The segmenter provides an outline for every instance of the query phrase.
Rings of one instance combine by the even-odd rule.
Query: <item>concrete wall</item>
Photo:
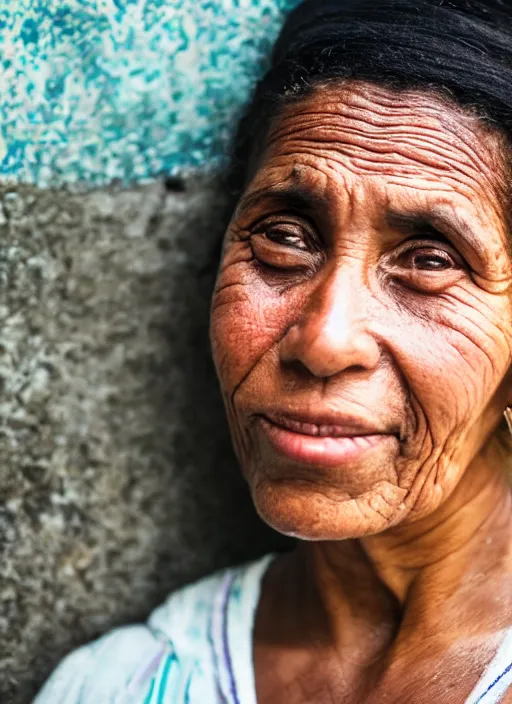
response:
[[[212,255],[223,225],[225,200],[215,177],[183,183],[159,181],[144,187],[124,189],[114,187],[78,194],[62,190],[44,191],[31,187],[5,187],[0,193],[0,456],[2,500],[0,508],[0,702],[26,704],[58,659],[69,649],[118,624],[143,618],[173,588],[215,568],[262,553],[277,544],[257,521],[233,458],[209,354],[207,334],[209,295],[213,280]]]
[[[226,151],[235,123],[255,81],[262,72],[285,12],[299,0],[4,0],[0,5],[0,443],[0,703],[26,704],[60,658],[72,648],[119,624],[142,619],[174,588],[212,570],[283,545],[258,522],[234,461],[209,354],[207,333],[209,298],[213,280],[212,254],[224,227],[226,200],[216,173],[226,162]]]

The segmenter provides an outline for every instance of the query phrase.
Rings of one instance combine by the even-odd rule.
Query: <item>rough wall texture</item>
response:
[[[25,187],[4,187],[0,194],[0,523],[0,701],[4,704],[27,704],[56,661],[71,648],[117,624],[144,618],[169,590],[215,568],[255,555],[278,545],[257,520],[234,462],[209,354],[207,333],[208,301],[213,280],[212,255],[223,227],[225,202],[215,179],[181,184],[170,181],[130,190],[111,188],[82,194]]]
[[[222,566],[251,557],[283,544],[264,530],[255,515],[233,458],[209,353],[207,332],[209,297],[215,271],[209,264],[223,226],[225,199],[215,176],[190,178],[185,185],[158,177],[192,168],[211,173],[224,163],[233,127],[255,81],[268,64],[269,52],[284,16],[298,0],[2,0],[0,12],[0,222],[0,704],[26,704],[60,657],[77,645],[118,624],[144,618],[171,589]]]

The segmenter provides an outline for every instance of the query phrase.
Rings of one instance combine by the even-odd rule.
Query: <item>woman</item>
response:
[[[276,704],[337,703],[512,702],[512,496],[506,468],[511,453],[504,416],[512,402],[512,274],[510,214],[510,165],[512,122],[512,11],[503,0],[307,0],[291,15],[276,46],[272,68],[259,87],[238,137],[233,181],[242,191],[224,240],[211,317],[212,348],[235,448],[260,516],[278,531],[301,539],[293,552],[220,573],[174,594],[142,625],[119,629],[66,658],[37,698],[37,704],[91,702]]]

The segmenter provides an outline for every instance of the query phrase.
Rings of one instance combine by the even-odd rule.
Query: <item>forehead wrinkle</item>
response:
[[[324,135],[345,133],[386,145],[390,152],[392,140],[400,143],[413,144],[422,138],[431,137],[433,142],[437,147],[445,147],[452,151],[454,144],[453,139],[434,127],[427,125],[406,125],[402,122],[398,124],[388,124],[377,127],[369,123],[365,124],[363,120],[357,120],[355,125],[343,121],[344,115],[336,115],[340,119],[326,120],[318,113],[309,121],[302,119],[302,115],[294,116],[286,122],[281,124],[281,129],[275,129],[272,135],[272,141],[277,141],[283,137],[287,138],[305,133],[311,141],[323,142],[328,141]],[[474,166],[480,168],[488,168],[487,164],[474,149],[468,148],[467,142],[462,141],[460,150]],[[295,130],[290,130],[288,123],[293,119],[297,120],[299,127]],[[452,133],[457,137],[456,133]]]
[[[315,108],[309,110],[304,106],[318,98],[322,99],[322,108],[328,113],[330,105],[334,106],[330,113],[337,115],[346,111],[360,115],[362,120],[373,124],[387,127],[390,117],[396,113],[402,120],[406,117],[409,124],[425,126],[425,115],[430,117],[433,124],[457,133],[463,131],[472,133],[476,130],[495,136],[495,131],[489,128],[477,114],[473,113],[467,108],[463,108],[452,99],[439,92],[422,89],[402,89],[388,87],[364,81],[350,81],[342,82],[330,80],[326,82],[316,84],[310,94],[299,102],[307,114],[315,114]],[[329,93],[333,96],[329,102]]]
[[[342,180],[346,189],[346,179],[344,173],[348,172],[355,176],[367,176],[371,178],[378,178],[384,176],[390,185],[396,185],[400,187],[425,192],[425,183],[430,183],[430,187],[448,194],[463,196],[471,200],[481,193],[482,185],[470,177],[465,178],[463,173],[448,169],[441,171],[432,169],[425,174],[424,167],[421,163],[415,164],[405,160],[398,164],[393,160],[383,160],[382,167],[393,166],[393,174],[389,174],[389,168],[377,170],[373,159],[347,155],[339,150],[330,152],[328,156],[320,150],[312,148],[308,150],[302,145],[300,149],[288,149],[269,155],[270,159],[276,160],[289,158],[296,159],[301,158],[303,163],[312,169],[316,169],[323,173],[329,171],[334,179],[338,181]],[[416,183],[419,175],[423,183]],[[323,164],[321,169],[318,164]],[[369,163],[372,168],[368,168]]]
[[[336,151],[350,158],[355,155],[363,160],[380,165],[383,161],[382,154],[395,155],[402,162],[413,162],[442,171],[454,170],[461,171],[475,180],[475,176],[482,177],[494,188],[495,170],[489,168],[489,164],[482,161],[478,154],[463,144],[461,149],[451,143],[448,138],[436,131],[432,131],[432,138],[425,146],[424,133],[416,135],[403,126],[399,133],[392,134],[374,135],[351,125],[339,124],[326,124],[320,119],[315,126],[299,121],[300,115],[296,117],[298,124],[296,129],[291,129],[288,123],[282,124],[282,128],[269,139],[269,147],[279,149],[280,143],[285,143],[288,152],[292,146],[299,151],[307,145],[317,149]],[[461,160],[461,155],[467,159]]]
[[[334,110],[327,110],[328,105],[322,103],[322,109],[309,110],[302,108],[293,112],[290,108],[281,115],[281,119],[273,124],[269,134],[276,138],[280,138],[287,122],[297,119],[300,123],[301,128],[306,124],[308,128],[325,127],[335,129],[356,129],[350,127],[349,121],[353,121],[361,125],[365,129],[359,128],[362,133],[370,132],[375,138],[384,130],[384,138],[390,134],[398,135],[403,131],[406,124],[407,134],[414,133],[417,129],[421,134],[430,133],[437,135],[437,139],[442,140],[444,132],[449,132],[458,139],[462,141],[464,148],[466,144],[462,138],[461,133],[474,138],[474,131],[454,119],[442,121],[436,115],[435,119],[425,120],[425,114],[408,113],[401,110],[396,116],[389,112],[385,115],[376,119],[373,110],[368,109],[355,111],[343,103],[336,102]],[[445,139],[446,143],[451,145],[452,141]]]
[[[300,149],[287,147],[273,150],[270,145],[262,161],[260,169],[254,177],[259,181],[264,173],[289,167],[288,159],[293,159],[295,173],[299,168],[306,173],[312,170],[318,171],[322,177],[341,181],[347,191],[346,172],[358,177],[363,172],[368,172],[368,163],[374,165],[373,159],[346,155],[342,152],[331,151],[328,155],[313,147],[307,150],[301,143]],[[425,172],[423,164],[411,165],[409,159],[397,164],[393,158],[380,159],[384,166],[393,166],[394,173],[385,173],[386,180],[389,185],[424,192],[434,189],[439,192],[465,198],[472,204],[475,195],[481,192],[481,184],[475,183],[473,178],[463,179],[464,174],[449,168],[442,169],[442,179],[432,170]],[[376,170],[370,177],[381,177],[382,173]],[[421,183],[415,182],[420,171]],[[460,191],[461,187],[465,191],[469,188],[470,194]],[[495,205],[502,205],[497,198]],[[502,206],[496,212],[501,214]],[[429,188],[425,189],[425,184],[429,184]]]
[[[372,134],[375,144],[381,141],[387,145],[393,140],[418,147],[418,140],[414,140],[415,134],[419,137],[432,136],[442,151],[447,151],[453,156],[456,147],[456,160],[460,166],[460,156],[465,155],[467,161],[492,188],[499,191],[499,197],[503,204],[509,196],[506,166],[504,156],[504,136],[489,127],[477,116],[460,107],[444,96],[415,90],[397,90],[363,82],[351,82],[345,83],[327,83],[314,88],[312,93],[285,106],[270,126],[267,143],[288,137],[297,120],[299,132],[306,127],[331,127],[344,133],[358,132],[342,118],[347,118],[359,124],[359,129],[366,142]],[[321,100],[320,111],[315,104],[315,100]],[[319,140],[325,143],[325,133]],[[394,124],[398,118],[400,123]]]
[[[356,176],[367,174],[371,177],[384,177],[390,185],[394,184],[420,192],[432,189],[480,203],[488,210],[491,205],[493,210],[502,220],[506,211],[504,205],[505,197],[493,188],[485,188],[486,183],[476,179],[474,171],[467,172],[454,168],[440,168],[426,167],[421,161],[415,162],[404,157],[399,161],[391,158],[381,159],[376,163],[374,158],[347,153],[343,150],[328,150],[328,154],[317,145],[307,148],[302,144],[295,145],[289,143],[285,145],[274,145],[277,149],[270,148],[269,159],[276,160],[289,158],[295,160],[299,158],[311,168],[316,168],[322,163],[321,171],[330,171],[335,180],[342,178],[346,189],[346,171]],[[418,177],[423,182],[418,184]]]
[[[341,169],[338,159],[334,164],[330,158],[303,160],[306,155],[302,151],[299,156],[293,151],[287,154],[282,152],[262,164],[262,169],[255,177],[256,183],[264,181],[270,171],[278,177],[272,179],[273,183],[248,194],[249,199],[259,194],[270,196],[275,195],[292,200],[295,194],[308,205],[312,215],[316,217],[319,213],[328,218],[332,226],[341,225],[349,215],[348,210],[352,206],[353,188],[358,182],[350,184],[346,179],[346,169]],[[484,244],[475,227],[490,233],[485,216],[475,206],[474,198],[457,191],[436,179],[432,179],[432,190],[406,179],[402,182],[396,177],[387,181],[385,192],[386,206],[392,217],[394,211],[401,216],[422,216],[449,238],[460,242],[464,240],[480,259],[488,258],[492,253]],[[498,248],[505,242],[505,253],[510,256],[509,241],[505,228],[494,228],[501,239],[493,238],[493,248],[499,257]],[[393,190],[389,191],[388,187],[418,191],[421,201],[416,200],[407,207],[407,201],[398,193],[393,196]],[[300,157],[303,161],[294,163],[291,169],[287,160],[288,156]],[[278,176],[285,168],[289,172],[284,179]],[[455,194],[457,201],[449,200]]]
[[[455,105],[449,106],[440,102],[433,96],[422,96],[423,100],[417,101],[412,109],[400,98],[400,102],[396,98],[380,112],[379,106],[372,102],[367,101],[362,105],[354,105],[350,99],[352,94],[345,92],[343,96],[309,95],[294,103],[285,106],[280,115],[281,121],[300,115],[301,121],[331,118],[338,122],[342,118],[348,118],[361,123],[375,131],[384,129],[388,131],[397,120],[399,125],[407,124],[408,128],[415,127],[439,132],[448,131],[460,138],[462,134],[474,136],[475,131],[489,131],[481,121],[474,117],[458,110]],[[321,99],[321,108],[314,104],[315,99]]]
[[[314,171],[321,177],[323,186],[322,195],[326,203],[330,204],[333,211],[339,206],[336,202],[336,191],[341,192],[350,198],[351,186],[347,177],[347,172],[359,177],[360,173],[357,169],[352,168],[354,160],[348,165],[344,160],[323,156],[319,159],[315,153],[289,151],[270,156],[269,161],[264,162],[260,171],[255,177],[256,183],[264,179],[269,171],[278,173],[285,168],[289,168],[288,158],[301,159],[299,163],[294,164],[294,171],[301,170],[304,187],[311,188],[306,183],[306,176]],[[419,184],[410,179],[410,172],[405,171],[403,175],[397,174],[387,179],[387,186],[416,191],[422,196],[432,198],[440,196],[445,199],[451,195],[456,195],[458,199],[463,199],[468,202],[471,209],[473,205],[473,197],[455,190],[448,179],[441,181],[437,178],[423,178],[424,184]],[[287,176],[284,180],[280,178],[276,179],[277,184],[285,183],[291,176]],[[431,189],[426,189],[424,183],[430,179]],[[319,184],[314,182],[312,188],[317,189]],[[457,182],[457,186],[464,186],[464,183]],[[270,186],[265,186],[262,190],[267,190]]]

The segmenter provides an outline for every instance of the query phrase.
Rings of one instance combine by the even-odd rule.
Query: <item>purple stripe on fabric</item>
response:
[[[222,648],[217,647],[219,643],[222,644],[222,609],[223,593],[219,589],[215,597],[208,628],[208,639],[212,649],[215,672],[215,682],[218,700],[222,704],[229,704],[224,693],[222,685],[222,679],[221,664],[219,660]]]
[[[142,669],[137,672],[127,687],[126,694],[131,695],[135,695],[138,691],[138,690],[144,682],[156,673],[162,658],[167,651],[164,646],[150,661],[148,664],[143,666]]]
[[[222,638],[224,659],[229,678],[230,691],[234,702],[234,704],[241,704],[236,690],[236,684],[231,657],[229,649],[228,632],[228,607],[230,594],[234,580],[234,574],[231,578],[226,580],[224,587],[222,610],[223,621],[222,626]]]
[[[485,691],[478,699],[475,704],[478,704],[483,701],[484,697],[499,683],[502,678],[512,670],[512,663],[510,663],[506,669],[493,681]]]
[[[221,688],[221,686],[219,681],[217,681],[216,684],[217,695],[219,700],[222,704],[229,704]]]

